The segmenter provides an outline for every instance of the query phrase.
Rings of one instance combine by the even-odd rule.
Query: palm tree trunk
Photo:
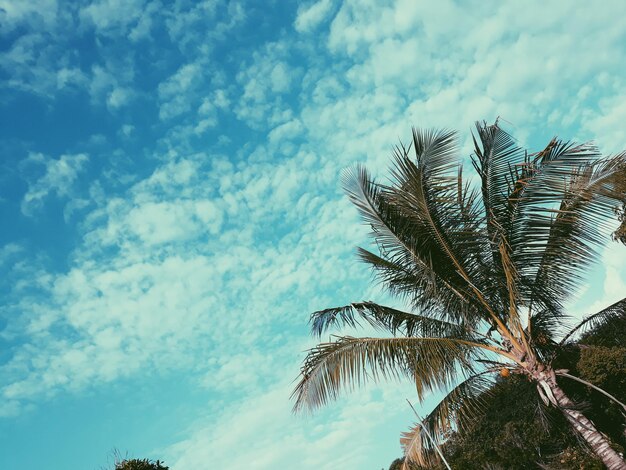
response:
[[[579,411],[575,409],[574,404],[566,395],[556,382],[556,378],[552,370],[548,369],[540,374],[537,378],[540,386],[539,391],[543,398],[549,401],[560,409],[574,429],[578,432],[587,443],[593,451],[602,461],[608,470],[626,470],[626,463],[620,455],[613,449],[612,449],[606,436],[596,429],[593,423]]]

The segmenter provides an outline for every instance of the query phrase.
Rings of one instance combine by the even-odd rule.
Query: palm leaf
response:
[[[357,254],[360,259],[371,266],[380,282],[392,295],[406,301],[414,310],[429,312],[430,317],[436,317],[456,322],[469,318],[479,318],[480,314],[476,305],[471,302],[471,297],[458,286],[453,286],[442,277],[441,271],[434,263],[418,262],[412,265],[402,264],[400,260],[386,259],[362,248],[357,248]]]
[[[398,210],[407,221],[413,232],[421,235],[422,251],[428,254],[439,265],[446,266],[449,276],[470,295],[475,305],[480,306],[483,320],[496,322],[501,333],[507,336],[512,336],[498,314],[502,302],[496,301],[484,292],[486,286],[492,286],[491,277],[483,262],[485,252],[489,251],[489,244],[485,232],[479,229],[483,216],[466,203],[473,200],[471,195],[459,193],[459,188],[463,191],[462,183],[458,175],[453,176],[449,173],[451,166],[445,158],[433,158],[433,163],[419,155],[415,164],[405,153],[397,151],[392,172],[395,182],[393,186],[384,188],[384,195]]]
[[[366,322],[376,328],[388,331],[394,335],[399,333],[408,337],[420,336],[425,337],[454,337],[474,340],[471,331],[462,325],[457,324],[395,309],[377,304],[373,302],[360,302],[340,307],[326,309],[315,312],[311,315],[312,333],[319,337],[330,328],[345,326],[353,328],[360,326],[359,317]]]
[[[600,311],[585,318],[567,333],[560,342],[559,346],[564,346],[575,333],[581,333],[601,326],[617,318],[626,318],[626,298],[619,301]]]
[[[467,311],[467,302],[478,303],[466,280],[458,274],[456,267],[446,258],[432,241],[430,230],[413,217],[409,216],[404,208],[399,208],[388,192],[372,181],[365,169],[359,166],[343,174],[343,185],[352,202],[356,205],[365,222],[371,225],[373,236],[382,254],[372,265],[383,274],[386,286],[392,290],[406,286],[412,293],[410,300],[418,308],[421,299],[433,299],[432,293],[437,292],[445,299],[445,308],[441,308],[451,314]],[[366,250],[361,249],[361,255],[366,253],[367,261],[373,261],[376,256]]]
[[[369,380],[409,378],[415,382],[418,397],[422,399],[428,390],[446,388],[455,380],[460,368],[471,370],[473,361],[483,356],[478,343],[474,344],[453,338],[357,338],[345,336],[329,343],[323,343],[310,350],[301,369],[301,378],[292,395],[296,400],[293,410],[315,409],[338,397],[342,388],[359,386]]]
[[[501,282],[504,278],[504,269],[499,250],[503,238],[507,237],[506,229],[509,224],[510,203],[507,188],[510,184],[507,178],[510,169],[525,161],[527,155],[517,144],[514,138],[500,127],[497,122],[491,126],[484,122],[477,122],[476,126],[479,142],[473,134],[474,154],[471,162],[481,178],[482,203],[485,216],[486,231],[491,244],[490,249],[485,251],[485,256],[490,257],[490,268],[487,277],[491,282],[486,290],[490,295],[492,303],[497,303],[502,311],[509,301],[505,283]]]
[[[571,274],[566,278],[571,279],[583,276],[589,263],[595,258],[589,254],[594,254],[593,247],[603,244],[604,240],[601,231],[603,227],[608,231],[611,227],[606,223],[612,220],[613,210],[626,196],[626,185],[617,179],[623,170],[623,162],[618,159],[598,161],[592,165],[581,167],[571,179],[568,186],[563,192],[559,210],[553,214],[536,279],[567,273]]]
[[[434,445],[441,445],[449,431],[461,428],[482,410],[485,395],[495,381],[488,375],[493,374],[494,369],[490,369],[471,376],[462,381],[445,396],[421,423],[415,425],[408,431],[403,433],[400,441],[404,451],[405,462],[425,466],[434,465],[436,458],[432,451]],[[436,442],[432,443],[425,433]]]
[[[578,145],[553,139],[544,150],[530,156],[519,148],[513,138],[496,124],[476,123],[481,145],[475,140],[475,156],[473,164],[481,177],[484,207],[487,218],[487,228],[492,242],[493,280],[505,279],[502,254],[497,252],[503,237],[511,248],[508,252],[513,263],[520,271],[519,288],[523,302],[530,305],[534,303],[558,310],[564,292],[545,292],[538,288],[535,280],[548,238],[554,213],[550,207],[561,202],[566,184],[582,168],[600,157],[596,147],[588,144]],[[509,291],[502,281],[493,287],[499,290],[503,306],[507,303]],[[567,224],[567,218],[560,219]]]
[[[561,303],[570,292],[574,292],[586,275],[590,263],[597,259],[596,248],[605,242],[604,232],[609,232],[614,208],[626,198],[626,180],[624,176],[625,158],[621,155],[610,159],[600,160],[574,169],[570,167],[567,180],[563,178],[564,170],[554,171],[557,176],[551,177],[542,182],[541,188],[526,190],[530,202],[523,226],[519,226],[517,238],[513,242],[521,246],[518,258],[523,266],[522,272],[528,292],[532,299],[548,306],[556,302]],[[554,209],[552,203],[558,200],[560,205]]]
[[[555,336],[566,317],[560,308],[556,310],[545,308],[535,312],[530,319],[529,330],[529,337],[534,352],[540,360],[547,362],[553,359],[559,348],[558,342],[555,340]]]
[[[497,227],[507,227],[509,222],[510,202],[510,192],[506,190],[512,185],[508,176],[511,169],[528,162],[526,152],[520,148],[514,138],[500,127],[497,122],[492,125],[488,125],[484,122],[476,122],[476,128],[480,143],[480,145],[473,134],[474,146],[474,155],[471,162],[481,178],[481,187],[484,210],[487,226],[491,240],[495,242],[495,248],[493,254],[494,261],[498,261],[498,256],[495,250],[498,246]],[[517,180],[517,187],[521,186],[523,172]]]

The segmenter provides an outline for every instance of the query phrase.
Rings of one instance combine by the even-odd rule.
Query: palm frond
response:
[[[459,194],[459,185],[463,185],[458,174],[458,163],[450,160],[450,156],[456,149],[454,134],[443,133],[443,135],[432,135],[433,142],[421,153],[417,153],[416,163],[406,154],[397,152],[392,170],[395,185],[385,188],[384,194],[388,200],[396,206],[409,223],[412,229],[417,230],[423,239],[421,243],[427,245],[433,255],[437,254],[439,259],[457,270],[464,282],[468,284],[468,270],[465,266],[467,259],[457,251],[466,251],[468,247],[475,248],[483,239],[482,234],[470,231],[468,217],[471,213],[464,193]],[[461,206],[464,210],[465,218],[459,217]],[[475,223],[471,228],[475,228],[479,225]],[[477,218],[480,219],[479,213],[475,212]]]
[[[626,202],[624,202],[621,208],[616,208],[615,212],[620,223],[616,230],[613,232],[612,237],[614,241],[619,242],[626,245]]]
[[[544,224],[546,217],[540,220],[540,212],[536,210],[536,225],[539,230],[534,233],[536,241],[545,241],[540,257],[540,263],[535,277],[536,281],[535,285],[548,285],[553,296],[560,297],[576,288],[587,273],[589,264],[597,258],[596,248],[604,244],[605,238],[603,232],[610,233],[613,210],[626,196],[626,181],[620,181],[625,163],[620,159],[611,159],[597,162],[579,169],[563,192],[559,210],[552,215],[548,224]]]
[[[606,234],[610,232],[614,208],[626,198],[626,162],[623,154],[609,159],[603,159],[573,168],[554,163],[554,168],[548,167],[544,173],[553,175],[545,178],[537,188],[531,187],[526,190],[527,201],[512,243],[519,248],[515,259],[520,263],[527,298],[549,307],[562,303],[570,293],[575,291],[585,277],[589,266],[597,257],[597,248],[605,243]],[[594,151],[582,146],[569,149],[576,155],[594,156]]]
[[[323,343],[310,350],[301,369],[301,378],[292,395],[295,399],[294,411],[317,408],[338,397],[342,388],[359,386],[370,380],[409,378],[415,382],[418,398],[422,399],[427,391],[444,388],[452,383],[460,370],[472,370],[473,360],[482,357],[482,351],[478,348],[479,344],[473,344],[453,338],[357,338],[346,336],[329,343]]]
[[[568,378],[583,384],[592,389],[600,393],[606,397],[613,402],[620,406],[626,411],[626,405],[620,401],[614,396],[607,392],[601,388],[591,383],[580,378],[570,374],[563,370],[556,370],[556,375]]]
[[[431,177],[444,174],[449,170],[457,167],[458,163],[456,162],[458,147],[458,140],[456,132],[448,129],[424,129],[412,128],[413,148],[418,164],[425,165]]]
[[[504,310],[509,300],[505,284],[501,282],[504,278],[503,262],[500,256],[499,249],[503,238],[507,238],[506,228],[509,224],[509,195],[506,188],[510,186],[508,176],[510,170],[526,160],[527,155],[518,145],[514,138],[500,127],[497,121],[492,126],[483,121],[475,124],[478,137],[472,135],[474,143],[474,154],[472,158],[472,163],[481,180],[482,203],[485,219],[486,230],[490,246],[484,255],[490,259],[490,267],[487,279],[491,281],[485,289],[493,303],[499,304],[499,310]]]
[[[440,310],[452,315],[462,316],[468,310],[468,303],[478,304],[466,280],[459,276],[454,265],[440,255],[440,251],[434,246],[428,229],[414,217],[409,216],[404,208],[398,207],[389,191],[373,182],[364,168],[358,167],[343,174],[343,185],[350,198],[360,211],[364,221],[371,226],[373,236],[382,255],[378,256],[360,248],[360,256],[367,261],[382,275],[385,286],[394,293],[410,292],[409,301],[418,309],[423,307],[422,301],[428,301],[431,307],[437,296],[446,303]]]
[[[510,192],[506,190],[512,185],[509,176],[511,169],[528,162],[527,154],[517,143],[514,138],[500,127],[497,122],[490,126],[484,121],[475,123],[480,145],[473,134],[474,146],[474,156],[472,162],[481,179],[481,188],[483,196],[484,211],[487,218],[487,225],[490,232],[490,239],[495,239],[495,226],[506,227],[509,221],[508,215],[510,200]],[[522,178],[517,178],[517,185],[513,184],[517,188],[521,186]],[[498,255],[494,253],[496,260]]]
[[[584,332],[598,327],[617,318],[626,318],[626,298],[623,299],[596,313],[586,317],[566,334],[559,343],[559,347],[565,345],[572,336],[576,333],[584,333]]]
[[[472,331],[462,325],[399,310],[377,304],[373,302],[360,302],[340,307],[326,309],[315,312],[311,315],[311,326],[313,334],[319,337],[330,328],[347,326],[352,328],[360,326],[359,317],[373,327],[387,331],[394,335],[399,333],[407,337],[419,336],[424,337],[449,337],[464,338],[470,340],[474,339]]]
[[[431,316],[454,322],[469,318],[479,318],[481,314],[477,311],[477,306],[471,301],[471,297],[459,286],[454,286],[442,277],[441,270],[432,263],[418,260],[412,265],[403,264],[400,260],[383,258],[365,249],[359,247],[356,252],[360,260],[371,266],[376,276],[390,294],[403,300],[417,311],[426,311]]]
[[[407,431],[401,433],[400,443],[403,450],[404,459],[400,470],[411,470],[413,463],[421,468],[434,466],[438,462],[438,458],[425,446],[428,441],[420,424],[417,423]]]
[[[559,348],[558,343],[555,339],[557,333],[566,316],[559,307],[557,310],[546,308],[544,308],[534,313],[530,319],[529,328],[529,334],[530,342],[534,352],[539,359],[543,361],[548,362],[553,359]]]
[[[519,337],[524,338],[524,334],[519,313],[520,303],[520,299],[518,287],[518,271],[515,265],[512,261],[510,253],[511,249],[506,240],[503,236],[500,241],[499,248],[499,252],[502,271],[506,285],[506,291],[508,294],[508,324],[510,329]]]
[[[568,288],[559,289],[548,292],[539,288],[548,283],[536,281],[554,219],[558,219],[556,225],[571,226],[569,213],[559,217],[553,206],[561,203],[566,195],[571,182],[576,180],[582,169],[591,166],[601,168],[600,155],[594,146],[589,144],[577,145],[554,138],[543,151],[531,155],[519,148],[513,138],[496,124],[476,123],[480,144],[475,140],[475,156],[473,164],[481,177],[484,207],[487,218],[487,227],[492,244],[493,270],[493,280],[504,279],[502,253],[496,253],[503,237],[511,248],[509,252],[512,262],[520,271],[519,287],[522,301],[531,306],[534,302],[538,308],[558,309]],[[494,289],[499,289],[503,304],[506,304],[508,290],[501,281]],[[605,160],[615,168],[624,167],[621,156]],[[569,236],[564,233],[562,238],[553,237],[553,245],[559,247],[561,241]],[[586,190],[587,195],[599,192],[596,187]],[[598,210],[605,216],[612,213],[605,208]],[[564,278],[572,284],[576,279]],[[597,226],[590,232],[596,234]]]
[[[472,193],[459,193],[459,188],[463,191],[461,176],[450,174],[450,166],[445,158],[438,159],[433,167],[428,159],[418,157],[415,163],[405,153],[397,152],[392,170],[394,184],[383,189],[385,196],[396,207],[409,224],[412,231],[420,236],[422,248],[438,265],[445,266],[449,276],[455,279],[457,284],[463,287],[482,314],[482,319],[499,324],[497,329],[515,343],[515,339],[510,333],[497,312],[501,311],[501,300],[485,294],[485,286],[492,286],[492,277],[484,262],[485,254],[490,250],[487,234],[481,227],[484,217],[480,211],[476,210],[476,205],[470,205],[475,199]]]
[[[454,429],[463,429],[469,421],[481,411],[485,403],[484,399],[494,382],[492,375],[495,370],[490,369],[473,375],[464,380],[454,387],[439,403],[422,422],[415,425],[407,432],[402,434],[401,442],[404,452],[405,460],[423,466],[433,465],[436,459],[432,451],[434,446],[443,444],[447,434]],[[434,439],[432,443],[427,437]]]

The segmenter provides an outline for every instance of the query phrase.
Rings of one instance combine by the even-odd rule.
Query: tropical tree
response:
[[[358,257],[371,267],[387,291],[408,306],[403,311],[367,301],[312,313],[312,332],[319,337],[333,327],[358,327],[364,323],[392,333],[390,338],[339,336],[310,350],[302,366],[300,379],[294,391],[295,410],[314,409],[337,397],[341,390],[372,380],[406,376],[414,382],[419,400],[435,388],[449,393],[419,425],[403,434],[404,469],[413,463],[426,466],[436,455],[428,451],[481,407],[480,395],[489,388],[497,375],[521,374],[536,384],[537,396],[545,403],[559,409],[569,423],[609,469],[626,469],[626,464],[607,439],[564,391],[558,382],[578,378],[554,366],[553,361],[574,336],[613,318],[626,316],[626,298],[589,317],[567,332],[568,315],[563,305],[583,285],[588,268],[597,258],[598,250],[610,236],[618,209],[626,202],[626,153],[604,158],[593,144],[575,144],[554,138],[542,151],[530,155],[498,124],[477,123],[472,162],[479,178],[480,186],[464,181],[455,132],[444,130],[414,130],[411,146],[396,146],[389,183],[377,183],[361,165],[343,174],[343,186],[371,231],[378,253],[358,247]],[[435,445],[423,437],[425,431],[434,437]]]

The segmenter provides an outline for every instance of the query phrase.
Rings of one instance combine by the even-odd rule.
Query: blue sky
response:
[[[409,137],[411,126],[459,128],[467,156],[472,122],[501,116],[521,142],[537,149],[555,134],[580,141],[593,139],[606,154],[626,148],[626,33],[620,1],[570,2],[567,10],[558,2],[349,1],[302,2],[110,0],[86,1],[0,0],[0,273],[0,415],[1,469],[91,470],[107,464],[113,447],[132,456],[164,459],[174,469],[223,468],[380,469],[400,455],[399,434],[414,422],[404,398],[415,399],[410,384],[395,383],[358,390],[312,416],[292,416],[289,398],[305,350],[315,344],[306,330],[309,312],[354,301],[384,299],[353,255],[356,244],[367,244],[367,232],[339,188],[340,170],[361,161],[382,176],[394,144]],[[589,274],[589,288],[572,299],[572,314],[590,313],[622,297],[626,289],[626,249],[609,243],[598,268]]]

